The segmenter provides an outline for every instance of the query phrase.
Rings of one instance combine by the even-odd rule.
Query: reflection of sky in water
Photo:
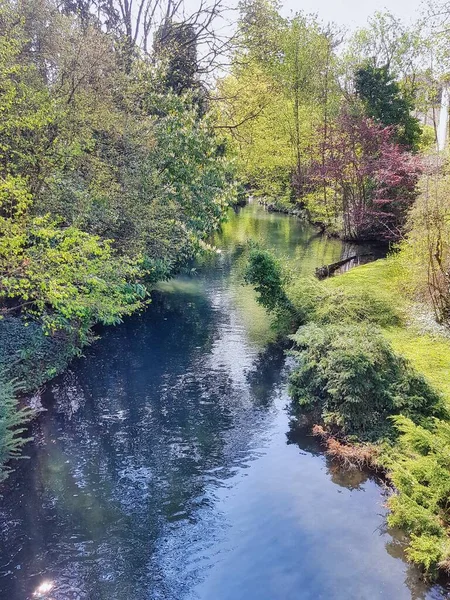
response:
[[[56,600],[249,600],[415,598],[443,598],[439,588],[429,589],[418,581],[417,572],[402,560],[402,540],[385,532],[382,499],[376,484],[363,475],[345,474],[326,462],[312,439],[288,421],[283,350],[267,344],[272,337],[268,316],[255,302],[253,291],[240,281],[247,239],[259,240],[288,257],[296,270],[311,274],[317,266],[337,260],[347,251],[337,240],[325,240],[299,221],[249,206],[226,224],[219,243],[223,251],[203,261],[195,278],[182,277],[161,285],[148,312],[104,333],[103,338],[46,390],[44,399],[49,408],[34,426],[37,443],[29,448],[30,461],[23,461],[4,487],[0,515],[0,598],[15,600],[39,597]]]

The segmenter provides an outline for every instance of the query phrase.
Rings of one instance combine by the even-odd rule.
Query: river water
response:
[[[216,242],[220,252],[198,266],[195,273],[161,285],[147,311],[103,332],[101,339],[42,391],[45,412],[33,424],[34,443],[27,446],[27,456],[0,490],[0,598],[6,600],[87,600],[315,600],[434,599],[448,597],[444,588],[421,583],[416,569],[404,561],[402,536],[386,529],[383,490],[367,474],[342,471],[324,457],[314,439],[292,417],[286,389],[287,364],[282,350],[273,343],[269,318],[256,303],[253,291],[241,283],[247,238],[259,240],[289,260],[298,273],[312,274],[315,267],[336,261],[353,250],[334,240],[326,240],[296,219],[267,212],[253,204],[232,215]]]

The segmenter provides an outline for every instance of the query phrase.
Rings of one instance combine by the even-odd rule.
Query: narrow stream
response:
[[[0,598],[6,600],[308,600],[436,599],[450,597],[441,586],[427,586],[404,558],[402,535],[386,529],[383,490],[365,473],[342,471],[325,458],[313,438],[291,419],[286,387],[287,366],[282,349],[273,344],[269,318],[255,302],[254,292],[240,283],[246,239],[258,239],[287,258],[298,272],[312,274],[317,266],[333,262],[354,251],[335,240],[326,240],[295,218],[269,213],[252,204],[231,217],[217,241],[218,255],[204,262],[191,277],[182,277],[160,286],[148,311],[102,333],[102,338],[43,391],[43,404],[47,409],[33,425],[34,443],[27,447],[27,456],[0,490]]]

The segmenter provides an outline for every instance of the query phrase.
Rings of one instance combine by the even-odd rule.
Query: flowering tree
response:
[[[312,177],[318,186],[333,190],[336,210],[343,215],[343,236],[348,239],[374,239],[399,240],[406,218],[407,212],[416,197],[416,187],[421,170],[418,158],[394,142],[394,130],[390,127],[385,127],[358,113],[354,114],[344,111],[340,115],[335,124],[323,142],[322,160],[312,166]]]

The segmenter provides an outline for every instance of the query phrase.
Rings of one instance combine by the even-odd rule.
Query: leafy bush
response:
[[[280,312],[290,309],[291,305],[287,297],[285,290],[286,276],[283,272],[282,266],[279,260],[272,255],[269,251],[261,249],[257,246],[253,246],[250,251],[248,261],[244,275],[244,279],[246,283],[252,285],[258,294],[258,302],[269,312]]]
[[[419,564],[429,573],[434,574],[439,567],[450,571],[450,543],[446,529],[450,518],[450,510],[448,502],[450,495],[450,423],[436,419],[426,428],[403,416],[398,416],[393,419],[400,436],[396,446],[386,451],[382,461],[388,469],[397,493],[390,498],[388,503],[391,510],[388,521],[391,526],[400,527],[412,537],[407,552],[410,559]]]
[[[60,331],[52,335],[46,335],[42,327],[38,322],[32,321],[25,322],[22,318],[8,316],[0,320],[0,373],[5,373],[5,378],[20,381],[22,391],[26,392],[36,389],[49,379],[61,372],[70,360],[79,350],[79,337],[76,333],[70,334],[64,331]]]
[[[107,324],[119,323],[122,316],[131,313],[139,307],[146,292],[145,288],[137,283],[140,272],[137,262],[120,257],[113,251],[110,242],[84,232],[75,227],[62,227],[58,221],[45,217],[31,217],[27,214],[29,199],[20,187],[20,203],[16,186],[2,186],[0,181],[0,208],[5,211],[14,192],[14,206],[7,217],[0,216],[0,302],[11,306],[40,319],[48,331],[71,328],[74,323],[77,329],[87,329],[97,321]]]
[[[292,352],[297,361],[297,365],[290,377],[290,392],[293,398],[302,405],[318,408],[325,423],[337,427],[346,434],[358,435],[360,439],[372,439],[392,435],[393,429],[389,416],[401,413],[420,423],[432,416],[443,416],[445,411],[442,399],[419,374],[415,373],[406,360],[395,354],[389,344],[374,327],[359,325],[334,325],[322,326],[310,324],[303,327],[292,337],[298,349]]]
[[[18,457],[22,448],[30,438],[24,438],[22,434],[26,429],[25,425],[33,412],[29,409],[19,409],[16,397],[17,388],[12,382],[5,382],[0,380],[0,483],[6,478],[11,469],[7,464],[10,460]]]

